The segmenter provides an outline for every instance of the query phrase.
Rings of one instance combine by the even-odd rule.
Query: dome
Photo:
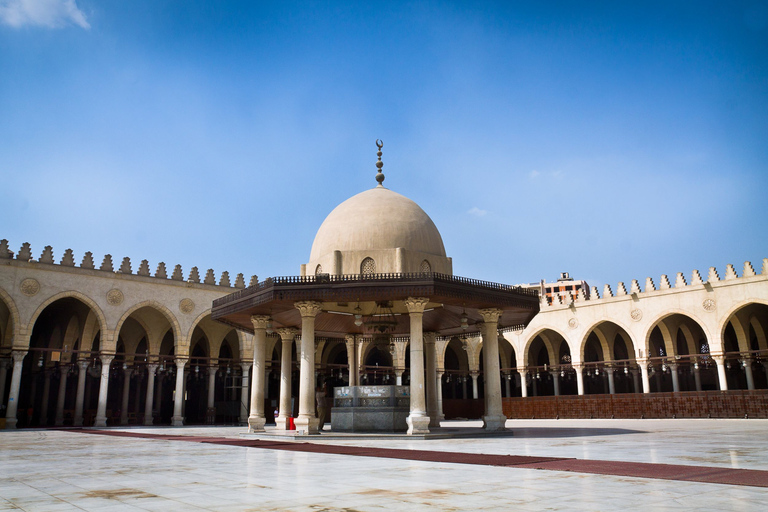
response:
[[[414,253],[427,254],[445,258],[446,254],[440,233],[431,219],[415,202],[382,186],[378,186],[354,196],[337,206],[326,218],[317,232],[311,251],[310,261],[316,261],[335,251],[344,253],[401,249]]]

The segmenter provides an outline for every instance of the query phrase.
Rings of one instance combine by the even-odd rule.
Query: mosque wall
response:
[[[211,301],[246,287],[243,275],[216,274],[210,269],[202,277],[196,267],[185,274],[179,265],[170,270],[160,262],[152,272],[146,259],[134,270],[128,257],[116,264],[108,254],[98,261],[89,253],[77,258],[67,249],[56,264],[50,245],[34,260],[30,245],[25,243],[15,254],[2,239],[0,247],[0,395],[3,405],[9,405],[11,377],[18,354],[27,372],[21,383],[21,399],[41,407],[39,386],[56,376],[57,364],[75,365],[77,355],[54,353],[69,346],[87,354],[88,384],[98,391],[99,357],[114,373],[118,359],[128,377],[118,378],[120,389],[132,389],[128,402],[137,410],[152,402],[147,394],[150,365],[165,367],[164,377],[157,371],[157,382],[167,381],[155,399],[167,409],[173,405],[174,378],[168,367],[175,365],[185,374],[191,395],[197,393],[198,419],[205,411],[208,378],[216,380],[216,404],[229,374],[243,376],[245,387],[233,394],[240,404],[239,418],[247,418],[248,371],[253,355],[252,336],[210,319]],[[604,288],[602,294],[596,289],[541,302],[539,313],[525,329],[502,331],[501,366],[504,397],[609,392],[607,374],[616,379],[616,392],[684,391],[694,389],[694,367],[702,366],[701,380],[696,375],[696,385],[708,389],[750,389],[768,387],[768,258],[763,260],[757,271],[748,261],[738,271],[730,264],[721,275],[713,266],[704,276],[694,270],[688,279],[680,272],[672,279],[662,275],[657,284],[652,278]],[[483,393],[482,337],[475,335],[459,339],[435,338],[437,375],[447,398],[476,398]],[[450,259],[392,249],[331,256],[328,266],[355,275],[366,257],[374,258],[377,274],[386,267],[424,270],[421,263],[427,259],[433,272],[451,273]],[[329,367],[328,375],[340,381],[346,353],[335,344],[320,342],[316,359]],[[407,339],[396,342],[392,377],[407,383]],[[361,359],[354,364],[362,376],[369,372],[368,382],[381,380],[387,369],[365,369],[366,343],[359,339]],[[281,346],[273,334],[268,338],[267,361],[280,360]],[[63,320],[44,312],[68,299],[71,303]],[[66,398],[75,395],[76,375],[68,380],[61,376]],[[119,408],[120,397],[107,394],[103,403]],[[53,424],[54,397],[51,393],[51,416],[39,418]],[[69,410],[71,397],[67,399],[56,407]],[[45,340],[32,340],[37,326]],[[145,366],[130,368],[131,362],[141,360]],[[34,352],[35,361],[20,355]],[[577,376],[568,384],[567,375]]]

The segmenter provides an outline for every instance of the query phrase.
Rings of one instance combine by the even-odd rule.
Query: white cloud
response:
[[[483,210],[475,206],[476,207],[473,207],[469,210],[466,212],[469,214],[477,217],[481,217],[487,214],[488,212],[487,210]]]
[[[536,170],[533,170],[529,172],[529,178],[532,179],[536,179],[540,174],[540,172]]]
[[[27,25],[34,25],[52,28],[62,27],[70,22],[86,29],[90,28],[85,15],[77,6],[75,0],[0,0],[0,22],[13,27],[19,27]]]

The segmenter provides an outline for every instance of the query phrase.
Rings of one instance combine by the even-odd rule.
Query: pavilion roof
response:
[[[353,312],[355,307],[368,305],[368,313],[375,303],[390,302],[390,310],[398,321],[390,335],[408,334],[410,327],[408,314],[401,302],[410,297],[428,297],[429,301],[423,317],[424,330],[437,332],[442,335],[452,335],[478,331],[482,320],[478,310],[486,308],[497,308],[502,310],[499,327],[524,327],[539,312],[539,299],[537,290],[437,273],[413,273],[415,274],[327,275],[274,277],[214,301],[211,315],[214,319],[249,332],[254,331],[250,319],[251,315],[270,315],[273,320],[273,328],[301,326],[301,317],[294,305],[296,301],[320,301],[323,305],[323,312],[316,318],[315,331],[317,336],[342,337],[346,334],[364,334],[363,327],[355,326]],[[469,329],[463,330],[460,325],[463,313],[468,317]]]

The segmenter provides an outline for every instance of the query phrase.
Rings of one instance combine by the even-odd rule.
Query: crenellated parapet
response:
[[[629,292],[623,281],[617,284],[615,293],[610,284],[604,284],[602,295],[598,292],[597,287],[592,287],[588,295],[582,289],[575,295],[568,293],[567,297],[552,297],[549,302],[542,300],[541,309],[554,308],[583,303],[592,303],[609,301],[624,296],[630,296],[635,299],[662,293],[677,293],[681,291],[698,289],[707,287],[734,284],[745,279],[753,279],[759,276],[768,276],[768,258],[763,258],[760,273],[756,272],[755,268],[751,262],[745,261],[740,276],[733,264],[727,264],[723,278],[715,267],[710,267],[707,272],[707,276],[704,280],[699,270],[693,269],[689,283],[682,272],[675,273],[674,284],[667,274],[662,274],[659,279],[657,287],[652,277],[647,277],[644,282],[644,289],[641,290],[640,281],[635,279],[631,281]]]
[[[151,273],[148,260],[141,261],[135,274],[133,272],[130,257],[123,257],[117,270],[111,254],[105,254],[100,264],[97,268],[92,252],[85,252],[79,266],[75,264],[76,260],[73,250],[67,248],[58,264],[55,262],[53,246],[45,246],[38,260],[33,260],[31,243],[25,242],[16,254],[10,250],[8,240],[4,239],[0,241],[0,260],[13,260],[57,267],[72,267],[113,274],[132,275],[162,280],[169,279],[165,262],[159,262],[154,273]],[[229,271],[223,271],[217,281],[214,269],[208,269],[202,283],[198,267],[192,267],[185,281],[190,285],[197,284],[227,288],[243,289],[246,287],[244,275],[240,272],[236,277],[232,286]],[[170,280],[185,282],[182,266],[176,264],[170,276]],[[254,275],[250,279],[249,287],[258,284],[258,277]]]

